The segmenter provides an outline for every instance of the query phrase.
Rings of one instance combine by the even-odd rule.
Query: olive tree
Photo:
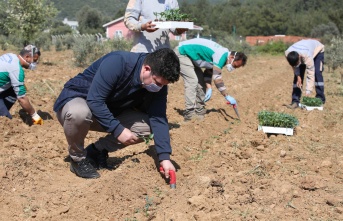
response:
[[[6,14],[3,25],[9,35],[14,35],[21,39],[20,42],[24,45],[33,42],[38,35],[45,30],[48,29],[51,19],[55,17],[57,13],[57,9],[54,7],[53,3],[48,0],[8,0],[3,4],[4,8],[1,8],[2,12]]]
[[[329,69],[333,69],[331,70],[334,71],[337,69],[340,69],[341,77],[341,84],[343,84],[343,69],[342,71],[343,65],[343,50],[342,52],[343,44],[343,38],[341,37],[335,37],[331,40],[331,44],[327,46],[326,47],[326,51],[325,53],[326,59]]]

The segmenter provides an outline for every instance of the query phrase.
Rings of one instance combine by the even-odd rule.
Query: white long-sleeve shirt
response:
[[[295,51],[299,54],[302,63],[306,65],[307,74],[306,83],[306,91],[312,91],[312,90],[315,85],[315,72],[314,59],[317,55],[318,54],[324,52],[324,45],[319,42],[319,41],[311,39],[304,39],[306,40],[301,40],[295,43],[288,48],[285,52],[285,56],[287,57],[287,56],[290,52]],[[300,68],[295,66],[294,70],[294,74],[298,76],[300,73]]]
[[[133,41],[134,44],[131,50],[133,52],[152,52],[158,49],[163,48],[170,48],[169,37],[169,30],[165,30],[159,29],[154,32],[149,33],[141,30],[141,26],[146,23],[150,21],[155,21],[156,17],[153,12],[161,13],[167,10],[180,8],[177,0],[130,0],[125,11],[124,22],[126,26],[129,30],[134,31]]]

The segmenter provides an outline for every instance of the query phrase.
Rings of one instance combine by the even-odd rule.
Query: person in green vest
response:
[[[178,46],[174,50],[180,59],[181,75],[184,81],[185,91],[185,103],[184,120],[187,121],[194,119],[203,119],[206,113],[205,102],[209,101],[212,95],[212,80],[217,88],[226,100],[228,102],[233,105],[237,104],[235,98],[229,95],[229,94],[222,78],[222,69],[225,67],[230,72],[237,68],[244,66],[247,61],[247,57],[244,53],[235,51],[230,51],[226,48],[213,41],[201,38],[192,39],[180,42]]]

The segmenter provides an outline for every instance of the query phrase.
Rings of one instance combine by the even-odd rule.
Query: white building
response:
[[[64,18],[63,22],[62,20],[63,24],[69,25],[73,30],[77,30],[78,26],[78,21],[70,21],[66,18]]]

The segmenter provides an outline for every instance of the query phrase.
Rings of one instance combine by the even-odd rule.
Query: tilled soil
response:
[[[198,221],[221,220],[343,220],[343,174],[342,170],[343,160],[342,142],[343,138],[343,89],[338,74],[324,72],[327,101],[322,111],[291,110],[282,105],[290,103],[293,77],[292,70],[283,56],[261,56],[251,55],[246,66],[231,73],[224,72],[224,79],[230,93],[238,102],[238,110],[242,120],[238,121],[234,111],[215,88],[212,98],[207,104],[207,113],[204,121],[183,122],[184,95],[182,79],[169,87],[168,104],[168,115],[171,139],[173,149],[172,160],[177,169],[177,189],[170,189],[167,181],[159,174],[153,143],[134,145],[110,154],[108,163],[116,168],[111,171],[101,169],[99,179],[88,180],[80,178],[70,172],[67,145],[63,131],[52,109],[54,102],[65,82],[84,69],[73,67],[71,50],[62,52],[44,52],[37,70],[33,72],[26,71],[26,83],[32,103],[38,109],[45,120],[42,126],[30,125],[30,119],[21,109],[17,102],[11,111],[15,119],[0,118],[0,142],[1,146],[0,159],[0,220],[72,220],[179,221],[194,220]],[[278,111],[292,114],[299,119],[300,125],[296,127],[294,136],[276,135],[269,135],[257,130],[258,123],[257,115],[260,110]],[[86,139],[86,144],[92,143],[105,134],[90,131]]]

